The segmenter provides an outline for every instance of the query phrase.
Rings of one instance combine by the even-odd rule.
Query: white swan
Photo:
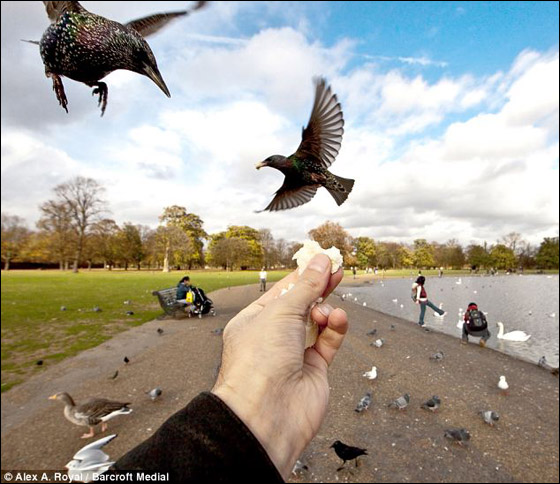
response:
[[[502,339],[512,341],[525,342],[532,336],[521,330],[512,331],[504,334],[504,326],[502,322],[496,322],[499,327],[499,331],[497,337],[498,339]]]

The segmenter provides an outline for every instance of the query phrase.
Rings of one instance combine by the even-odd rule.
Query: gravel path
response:
[[[302,459],[310,469],[291,479],[296,482],[558,482],[559,463],[558,444],[558,378],[537,366],[473,344],[461,346],[456,338],[422,329],[411,323],[346,302],[334,295],[330,299],[331,305],[343,307],[349,314],[350,330],[342,348],[330,370],[331,397],[327,417],[319,433],[304,452]],[[257,285],[218,290],[211,294],[218,312],[216,317],[153,321],[120,334],[103,344],[49,368],[2,395],[2,470],[61,469],[86,442],[79,437],[86,429],[73,425],[64,418],[62,404],[46,399],[56,392],[67,391],[79,402],[94,396],[132,402],[133,413],[110,420],[108,432],[119,434],[105,449],[114,460],[153,433],[163,421],[200,392],[211,388],[216,376],[221,354],[221,336],[212,335],[212,329],[223,327],[240,309],[259,296]],[[347,469],[336,472],[341,463],[329,446],[336,440],[368,449],[369,456],[360,457],[360,467],[347,464]],[[465,447],[453,445],[443,437],[444,429],[465,426],[473,436]],[[498,411],[501,417],[494,429],[485,424],[476,413],[484,408]],[[411,395],[410,405],[404,412],[388,408],[386,404],[406,392]],[[373,392],[373,404],[362,415],[354,412],[355,405],[367,390]],[[433,414],[420,408],[420,404],[436,393],[443,404],[438,413]],[[387,343],[381,348],[369,346],[373,339],[365,333],[374,327]],[[502,396],[496,386],[500,375],[506,375],[510,388],[509,396]],[[163,396],[153,403],[144,392],[156,386],[163,388]],[[378,367],[378,379],[370,382],[361,375],[373,365]],[[437,363],[428,358],[437,351],[443,351],[445,358]],[[125,355],[131,359],[127,366],[122,362]],[[118,369],[120,374],[113,380],[109,378]],[[165,331],[160,337],[157,327]]]

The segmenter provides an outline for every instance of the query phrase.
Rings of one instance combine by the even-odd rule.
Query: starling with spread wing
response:
[[[296,152],[287,157],[280,155],[273,155],[256,165],[257,169],[268,166],[280,170],[285,176],[284,183],[276,193],[274,198],[264,210],[275,211],[290,209],[306,203],[312,199],[319,187],[324,186],[340,206],[346,200],[354,185],[354,180],[340,177],[333,174],[328,170],[338,154],[342,140],[344,121],[341,105],[324,78],[320,78],[315,81],[316,86],[315,99],[309,123],[302,133],[302,140]]]

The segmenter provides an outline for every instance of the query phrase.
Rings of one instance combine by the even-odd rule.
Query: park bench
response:
[[[164,310],[165,314],[171,316],[175,318],[184,317],[191,317],[191,311],[185,311],[185,305],[177,302],[176,295],[177,289],[175,286],[170,288],[164,289],[157,291],[152,291],[152,295],[157,296],[161,307]]]

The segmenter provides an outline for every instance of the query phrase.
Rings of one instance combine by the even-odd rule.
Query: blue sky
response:
[[[519,232],[533,245],[558,233],[558,2],[210,2],[208,7],[176,21],[147,39],[173,97],[169,100],[148,78],[121,70],[106,76],[110,101],[102,119],[89,87],[64,78],[70,113],[66,114],[58,105],[36,47],[18,39],[39,39],[49,23],[41,2],[2,2],[2,212],[24,217],[32,228],[39,217],[38,205],[52,197],[53,187],[78,175],[96,178],[106,189],[105,195],[116,223],[131,222],[156,227],[163,207],[177,203],[200,216],[211,234],[233,224],[272,229],[273,236],[302,241],[309,230],[328,220],[338,222],[353,235],[405,242],[420,238],[442,242],[451,239],[492,243],[510,232]],[[356,179],[355,188],[345,204],[338,208],[323,188],[307,205],[280,213],[254,213],[268,204],[284,177],[273,169],[254,170],[255,164],[272,154],[290,155],[300,142],[301,128],[307,123],[313,100],[313,76],[324,75],[343,106],[345,131],[340,152],[331,168],[334,174]],[[121,23],[157,12],[183,9],[186,2],[81,2],[85,8]]]

